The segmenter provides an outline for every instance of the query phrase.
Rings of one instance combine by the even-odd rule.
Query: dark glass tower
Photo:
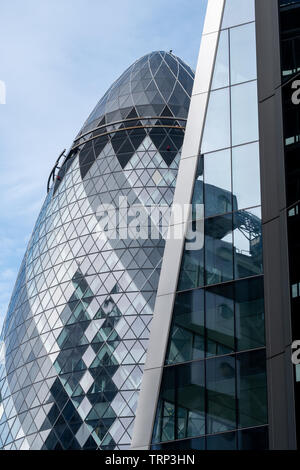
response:
[[[24,258],[11,299],[1,338],[1,366],[0,444],[2,449],[127,449],[130,443],[151,321],[165,243],[161,235],[156,239],[112,239],[104,230],[98,210],[101,203],[117,208],[119,196],[126,197],[129,205],[140,204],[147,208],[153,205],[171,206],[194,76],[190,68],[171,53],[154,52],[143,57],[126,70],[101,99],[77,136],[68,154],[60,157],[52,171],[48,183],[48,194],[37,221]]]
[[[256,21],[253,1],[239,2],[225,1],[207,101],[207,107],[199,153],[195,161],[196,170],[192,191],[192,202],[204,203],[204,243],[199,251],[184,247],[179,271],[152,440],[152,449],[179,447],[214,450],[221,449],[265,449],[268,444],[268,431],[263,264],[260,183],[256,50],[255,31]],[[197,91],[198,80],[204,79],[196,75],[191,109],[198,96]],[[176,186],[184,184],[181,165]],[[203,44],[208,26],[206,21]],[[182,154],[183,161],[189,155]]]
[[[300,245],[299,241],[300,203],[300,105],[292,99],[294,91],[299,88],[300,68],[300,1],[279,0],[279,15],[281,54],[282,100],[283,134],[286,199],[287,232],[288,240],[288,257],[290,284],[290,295],[291,335],[293,341],[298,341],[300,337],[300,321],[299,317],[300,299]],[[300,365],[295,365],[294,378],[296,428],[298,448],[300,444]]]

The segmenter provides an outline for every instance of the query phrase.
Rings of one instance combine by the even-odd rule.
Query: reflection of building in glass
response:
[[[135,422],[132,447],[138,449],[289,449],[297,448],[297,430],[299,426],[298,367],[294,371],[291,359],[291,343],[297,336],[300,324],[296,313],[299,309],[299,238],[297,234],[299,194],[298,128],[300,111],[292,103],[289,82],[281,88],[282,76],[286,81],[299,72],[298,55],[300,1],[256,0],[208,0],[208,7],[173,203],[204,203],[204,247],[198,251],[185,246],[185,240],[167,240]],[[283,59],[280,63],[280,39],[282,43]],[[145,427],[148,422],[154,423],[151,429]],[[290,291],[292,295],[292,312],[290,308]],[[287,228],[286,209],[289,215]],[[284,106],[282,114],[282,94]]]
[[[130,445],[134,418],[165,242],[162,238],[155,240],[111,239],[99,236],[104,232],[97,211],[99,205],[106,203],[116,207],[120,196],[127,197],[128,204],[161,205],[171,206],[194,76],[190,68],[174,55],[163,52],[155,52],[143,57],[130,67],[112,86],[98,104],[76,138],[69,153],[59,159],[50,176],[49,191],[30,240],[11,300],[2,335],[3,347],[1,371],[0,444],[3,449],[125,449]]]

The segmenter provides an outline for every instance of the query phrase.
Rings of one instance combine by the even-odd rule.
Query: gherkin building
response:
[[[165,243],[163,235],[153,239],[125,237],[110,238],[99,221],[98,207],[104,204],[117,207],[119,196],[125,197],[130,205],[139,204],[146,208],[155,205],[171,207],[194,78],[193,72],[182,60],[170,53],[159,51],[144,56],[127,69],[100,100],[76,137],[70,149],[59,157],[49,177],[47,195],[30,239],[16,282],[1,335],[0,380],[0,448],[9,450],[98,449],[126,449],[130,447],[142,375]]]

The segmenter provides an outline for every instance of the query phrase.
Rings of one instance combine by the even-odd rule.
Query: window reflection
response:
[[[204,357],[204,290],[194,290],[177,294],[175,301],[173,313],[173,321],[170,334],[170,341],[166,361],[168,364],[188,361],[196,359],[200,359]]]
[[[175,366],[169,366],[164,368],[152,442],[156,443],[215,434],[240,428],[248,428],[265,425],[267,416],[266,377],[266,363],[265,350],[257,350],[239,354],[235,356],[230,355],[187,363]],[[254,429],[238,435],[239,448],[248,448],[252,442],[255,447],[262,448],[266,445],[265,432],[260,428],[256,436]],[[214,445],[212,439],[209,435],[206,439],[207,449]],[[215,436],[216,441],[224,439],[226,434]],[[216,448],[220,448],[220,444],[216,444]],[[227,437],[232,433],[226,433]]]
[[[238,350],[243,350],[252,349],[264,346],[265,342],[264,302],[263,281],[263,277],[240,281],[235,284],[235,303],[236,325],[237,347]]]
[[[257,81],[247,83],[231,87],[232,124],[232,145],[237,145],[258,140],[258,110],[257,87]]]
[[[233,193],[237,200],[238,209],[244,209],[257,206],[261,204],[260,191],[260,177],[259,154],[259,143],[254,143],[252,144],[240,146],[232,149],[232,161],[233,183]]]
[[[207,401],[207,432],[208,434],[220,432],[236,428],[236,411],[235,388],[235,361],[234,357],[220,357],[222,358],[212,359],[207,361],[206,373]]]
[[[261,425],[267,423],[267,401],[266,378],[266,363],[265,350],[242,354],[237,356],[237,366],[238,376],[237,385],[239,416],[239,427],[247,427]]]
[[[232,280],[233,278],[238,279],[259,275],[263,273],[262,243],[261,213],[260,208],[256,208],[245,211],[240,211],[219,216],[205,219],[205,245],[204,249],[198,250],[190,250],[184,249],[179,277],[177,291],[187,290],[206,285],[218,284]]]
[[[210,435],[210,436],[191,439],[185,439],[185,440],[161,444],[152,445],[150,449],[157,450],[215,450],[264,450],[268,449],[268,426],[261,426],[250,429],[246,429],[236,432],[227,432],[215,435]]]
[[[238,27],[230,29],[230,53],[231,75],[231,84],[233,85],[255,79],[257,74],[256,67],[256,43],[255,22]]]
[[[265,343],[264,312],[263,276],[239,281],[178,293],[175,299],[173,320],[170,332],[170,337],[166,360],[166,364],[185,362],[205,357],[218,356],[238,351],[263,347]]]
[[[229,86],[229,46],[228,31],[221,31],[220,34],[216,59],[212,84],[212,90],[219,88],[225,87]]]
[[[205,434],[205,404],[204,381],[204,367],[203,362],[199,362],[173,367],[165,368],[162,382],[159,402],[154,431],[153,442],[160,442],[198,436]]]
[[[217,435],[215,436],[208,436],[206,440],[207,440],[207,450],[236,450],[237,448],[237,437],[236,432],[225,432],[227,433]]]
[[[157,450],[169,450],[174,451],[174,449],[179,450],[205,450],[205,437],[200,437],[202,438],[186,439],[181,441],[171,442],[169,443],[152,445],[150,449]]]
[[[204,232],[204,249],[195,251],[184,250],[178,285],[178,292],[176,296],[166,360],[155,426],[154,442],[163,442],[167,440],[187,439],[178,445],[183,449],[193,444],[195,448],[218,449],[263,449],[267,447],[266,361],[264,347],[265,343],[261,211],[260,182],[256,55],[254,13],[254,0],[227,0],[222,28],[235,27],[220,33],[214,72],[208,106],[192,200],[193,204],[204,204],[205,215]]]
[[[206,323],[207,345],[207,354],[211,356],[226,354],[233,352],[235,347],[234,334],[234,305],[233,284],[229,285],[217,286],[211,288],[206,291]]]
[[[254,0],[243,0],[241,3],[241,0],[226,0],[226,1],[222,25],[222,28],[226,28],[237,25],[253,21],[255,20],[255,5]]]
[[[233,257],[232,224],[232,214],[207,219],[205,222],[205,262],[206,284],[215,284],[233,279]]]
[[[204,250],[203,248],[200,250],[189,250],[185,249],[183,254],[179,277],[177,290],[181,291],[190,289],[204,285]]]
[[[260,427],[252,429],[246,429],[238,432],[238,436],[239,448],[241,450],[264,450],[268,449],[268,427],[264,426],[265,427]]]
[[[229,89],[225,88],[217,91],[212,91],[210,95],[204,132],[202,142],[202,153],[205,153],[229,147],[230,145],[230,117],[229,94]]]
[[[234,249],[235,271],[235,278],[237,279],[262,274],[263,270],[262,249],[262,238],[261,215],[260,208],[247,211],[236,212],[233,217],[234,231]]]
[[[219,214],[231,212],[232,208],[231,176],[231,155],[230,150],[225,150],[205,155],[204,160],[204,170],[205,192],[205,216],[207,217]]]

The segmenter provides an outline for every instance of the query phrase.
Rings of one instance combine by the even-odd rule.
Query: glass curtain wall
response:
[[[254,0],[226,0],[198,165],[194,186],[193,203],[204,203],[205,216],[204,225],[205,237],[203,249],[196,251],[184,249],[177,290],[153,434],[152,449],[265,449],[268,445],[268,431],[263,275],[258,119],[255,22]]]
[[[285,155],[286,187],[289,261],[291,290],[290,295],[291,300],[292,332],[293,340],[298,340],[300,336],[300,323],[299,319],[300,297],[300,266],[299,262],[300,256],[299,231],[300,211],[300,166],[299,159],[300,137],[300,106],[297,101],[293,101],[292,97],[295,90],[294,85],[299,80],[300,70],[300,0],[279,0],[281,45],[281,59],[283,111],[284,143]],[[300,386],[300,367],[298,364],[295,369],[295,399],[298,445],[300,437],[300,404],[299,400]]]

